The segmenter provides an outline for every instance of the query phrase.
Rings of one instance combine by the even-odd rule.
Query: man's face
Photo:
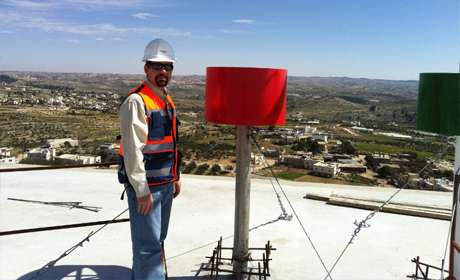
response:
[[[168,84],[171,78],[172,72],[174,70],[168,70],[170,71],[165,70],[165,68],[163,65],[159,70],[155,70],[152,66],[151,61],[150,66],[145,65],[144,68],[145,73],[147,76],[147,80],[159,88],[162,89]],[[170,62],[154,62],[152,63],[159,64],[168,65],[172,65],[172,63]]]

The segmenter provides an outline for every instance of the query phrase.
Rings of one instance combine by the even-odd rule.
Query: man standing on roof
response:
[[[133,254],[132,279],[142,280],[149,279],[165,279],[162,263],[162,243],[166,237],[168,228],[173,197],[179,195],[181,189],[180,172],[180,155],[176,148],[179,122],[176,117],[175,107],[165,87],[171,79],[173,64],[176,60],[171,46],[165,41],[161,39],[155,39],[146,46],[143,59],[146,79],[143,83],[127,95],[120,106],[119,112],[121,136],[119,158],[119,181],[124,183],[129,205],[131,234]]]

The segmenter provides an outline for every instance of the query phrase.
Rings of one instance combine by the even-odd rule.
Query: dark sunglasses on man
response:
[[[159,70],[164,67],[164,68],[166,71],[170,71],[173,70],[174,67],[172,63],[170,64],[164,64],[157,62],[147,62],[147,66],[150,67],[151,67],[155,70]]]

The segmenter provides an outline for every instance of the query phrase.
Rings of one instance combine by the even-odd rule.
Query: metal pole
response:
[[[243,126],[237,125],[236,170],[235,206],[234,238],[233,257],[234,258],[233,269],[236,279],[241,280],[245,278],[245,274],[239,272],[247,272],[248,266],[248,259],[249,224],[250,202],[250,178],[251,174],[250,170],[251,150],[251,146],[249,136],[249,130],[247,126]]]
[[[457,205],[455,213],[454,212],[455,218],[453,228],[455,232],[454,232],[453,236],[456,238],[454,239],[457,244],[460,244],[460,215],[458,215],[459,200],[460,194],[457,192]],[[450,262],[453,262],[453,271],[450,271],[450,275],[456,279],[460,279],[460,253],[454,249],[453,258]],[[455,151],[454,172],[457,172],[460,166],[460,136],[456,136]],[[456,183],[455,177],[454,173],[454,181]],[[455,183],[454,184],[454,188],[457,187]],[[453,245],[451,243],[451,248]]]

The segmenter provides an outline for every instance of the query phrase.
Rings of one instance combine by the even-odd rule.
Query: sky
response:
[[[418,80],[420,72],[459,72],[460,28],[460,0],[251,0],[18,0],[0,0],[0,70],[27,71],[143,74],[142,56],[146,45],[155,38],[163,38],[171,44],[177,58],[173,75],[205,75],[207,67],[250,67],[287,69],[289,76],[345,77],[396,80]]]

